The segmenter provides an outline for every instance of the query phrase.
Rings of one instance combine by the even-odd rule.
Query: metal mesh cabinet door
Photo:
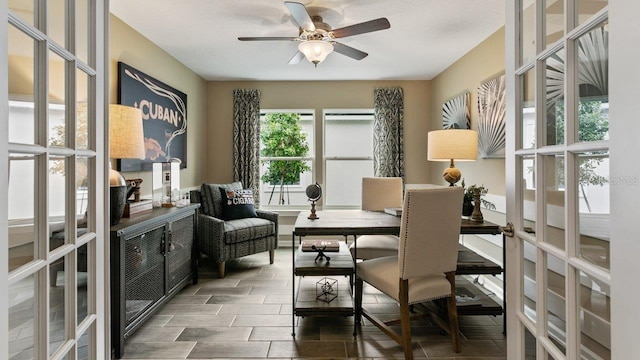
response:
[[[165,230],[165,226],[159,226],[141,234],[125,239],[125,302],[126,310],[125,323],[127,326],[148,308],[164,296],[164,281],[165,277],[163,239]]]
[[[190,278],[192,271],[192,252],[194,240],[194,223],[195,215],[192,213],[187,216],[170,222],[168,225],[168,232],[167,273],[168,279],[167,283],[168,293],[172,293],[184,281]]]

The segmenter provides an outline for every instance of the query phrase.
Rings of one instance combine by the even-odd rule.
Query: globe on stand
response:
[[[321,186],[317,183],[307,186],[305,193],[308,198],[308,200],[312,202],[311,208],[311,212],[308,219],[315,220],[319,218],[316,214],[316,202],[320,199],[322,195],[322,191]]]

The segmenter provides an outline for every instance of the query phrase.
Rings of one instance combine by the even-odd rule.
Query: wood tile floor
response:
[[[291,337],[292,323],[291,312],[292,272],[291,248],[277,249],[274,265],[269,265],[267,253],[257,254],[227,263],[227,277],[219,279],[214,265],[203,258],[200,265],[200,278],[198,284],[187,286],[127,340],[123,358],[129,359],[138,358],[162,360],[179,359],[253,359],[259,358],[280,359],[314,358],[319,359],[400,359],[404,357],[401,347],[374,326],[364,320],[356,338],[353,337],[353,318],[309,317],[296,319],[296,338]],[[495,360],[506,359],[506,339],[502,332],[502,318],[487,316],[465,316],[460,318],[461,342],[462,352],[457,354],[452,351],[450,337],[424,320],[414,321],[412,327],[414,357],[418,359]],[[373,288],[365,288],[364,305],[382,318],[393,318],[399,308],[393,301]],[[338,278],[339,284],[347,284],[347,278]]]

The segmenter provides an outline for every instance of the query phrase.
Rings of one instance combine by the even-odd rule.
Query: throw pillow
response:
[[[223,220],[230,220],[257,217],[254,205],[254,199],[252,189],[237,190],[220,188],[220,192],[222,199]]]

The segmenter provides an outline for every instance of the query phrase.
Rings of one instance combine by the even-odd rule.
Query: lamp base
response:
[[[461,176],[461,171],[456,168],[452,166],[447,168],[446,168],[443,173],[443,177],[446,182],[450,183],[450,186],[452,186],[460,180]]]
[[[116,225],[120,222],[123,214],[126,202],[127,187],[124,185],[119,186],[110,186],[110,222],[111,226]]]

